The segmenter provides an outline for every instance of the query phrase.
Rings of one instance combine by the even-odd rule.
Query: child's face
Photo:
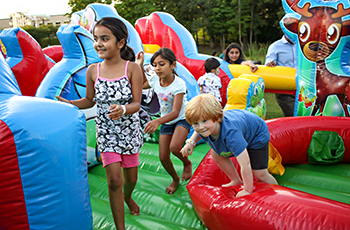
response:
[[[228,55],[229,59],[234,62],[237,61],[240,55],[240,51],[236,48],[232,48],[229,52]]]
[[[154,70],[159,78],[161,79],[163,78],[172,77],[174,68],[175,68],[176,63],[170,64],[170,62],[169,61],[165,59],[160,55],[158,55],[154,60],[152,64],[152,65],[154,68]]]
[[[124,40],[122,40],[117,43],[116,37],[114,35],[107,27],[100,25],[99,25],[95,27],[94,32],[94,38],[95,42],[94,43],[94,47],[97,52],[98,56],[102,59],[106,59],[114,57],[118,52],[118,50],[120,54],[120,50],[123,45]]]
[[[207,137],[210,135],[215,135],[213,136],[219,135],[220,131],[220,126],[219,122],[210,120],[202,120],[202,119],[196,122],[192,125],[195,131],[199,134],[205,137]]]

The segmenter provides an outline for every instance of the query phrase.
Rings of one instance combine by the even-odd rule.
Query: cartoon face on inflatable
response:
[[[264,98],[265,83],[264,82],[263,78],[250,74],[243,74],[238,78],[242,78],[251,80],[255,83],[253,89],[253,91],[250,98],[249,103],[250,106],[247,109],[247,110],[256,114],[263,119],[267,118],[266,117],[266,102]]]
[[[78,24],[86,29],[91,33],[92,33],[92,31],[96,22],[96,18],[94,13],[92,9],[93,8],[86,8],[86,9],[82,14],[79,21],[78,20]]]
[[[294,34],[298,45],[297,52],[298,66],[297,85],[298,111],[297,115],[302,116],[314,115],[337,116],[349,116],[350,108],[350,86],[349,58],[350,56],[349,49],[346,45],[350,34],[350,22],[349,18],[350,10],[349,2],[345,3],[338,1],[313,1],[287,0],[282,2],[286,12],[291,12],[284,17],[281,21],[282,30],[289,32]]]
[[[252,112],[256,114],[263,119],[267,118],[266,117],[266,103],[264,97],[265,84],[263,78],[256,75],[250,74],[243,74],[236,78],[232,79],[229,84],[227,91],[228,98],[227,99],[227,103],[224,110],[237,109],[241,109],[246,110]]]

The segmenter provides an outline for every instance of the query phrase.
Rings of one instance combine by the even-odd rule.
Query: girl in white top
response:
[[[178,76],[174,70],[176,66],[176,57],[172,50],[165,48],[161,48],[151,57],[151,63],[154,68],[156,75],[152,75],[144,84],[142,88],[146,89],[152,87],[156,93],[159,101],[160,107],[161,117],[147,123],[144,131],[149,134],[153,133],[161,124],[159,140],[159,157],[162,164],[165,169],[173,179],[172,183],[166,188],[166,193],[173,194],[176,190],[180,182],[180,178],[175,170],[172,162],[170,158],[170,151],[183,162],[184,167],[181,179],[184,181],[188,180],[192,175],[192,165],[188,157],[183,157],[180,151],[189,133],[191,127],[185,118],[185,109],[187,104],[186,93],[186,86],[184,81]]]

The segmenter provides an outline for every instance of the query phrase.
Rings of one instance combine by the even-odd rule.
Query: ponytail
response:
[[[135,62],[136,57],[134,52],[133,49],[129,46],[125,44],[123,48],[122,48],[120,52],[122,60],[123,59],[129,61]]]

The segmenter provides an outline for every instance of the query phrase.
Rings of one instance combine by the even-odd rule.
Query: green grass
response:
[[[269,119],[281,117],[283,117],[283,113],[281,109],[277,103],[275,98],[275,94],[271,93],[265,93],[264,96],[264,98],[266,102],[267,111],[266,116],[266,120]]]

